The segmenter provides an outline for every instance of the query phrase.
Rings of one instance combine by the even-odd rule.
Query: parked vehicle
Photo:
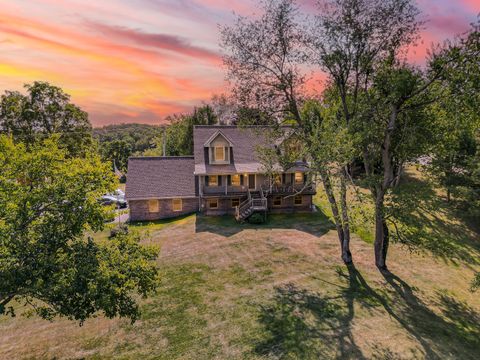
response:
[[[111,205],[113,204],[120,208],[125,208],[127,207],[127,203],[123,196],[123,200],[120,196],[116,196],[108,194],[101,197],[100,202],[104,205]]]

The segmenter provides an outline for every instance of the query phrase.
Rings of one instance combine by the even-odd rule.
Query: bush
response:
[[[124,224],[123,224],[118,227],[112,228],[110,231],[110,233],[109,238],[111,239],[116,237],[121,234],[123,235],[127,235],[129,231],[128,229],[128,225]]]
[[[248,218],[248,222],[254,224],[259,224],[264,223],[264,214],[258,213],[254,213]]]

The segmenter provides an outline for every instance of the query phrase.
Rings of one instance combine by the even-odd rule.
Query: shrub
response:
[[[264,223],[264,215],[260,213],[254,213],[248,218],[248,222],[254,224],[259,224]]]
[[[123,224],[118,227],[115,227],[110,230],[110,233],[109,238],[111,239],[116,237],[121,234],[126,235],[129,233],[128,226],[129,225]]]

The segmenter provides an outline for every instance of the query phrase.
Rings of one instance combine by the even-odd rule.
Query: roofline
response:
[[[293,128],[293,126],[291,125],[277,125],[279,126],[271,125],[194,125],[194,128],[241,128],[239,129],[246,128],[274,128],[278,127],[283,128]]]
[[[198,196],[194,196],[188,195],[190,196],[181,196],[161,197],[154,196],[146,197],[136,197],[128,198],[128,196],[126,196],[126,200],[129,201],[149,200],[151,199],[162,200],[181,199],[194,199],[198,198]]]
[[[233,142],[224,134],[223,134],[221,130],[220,129],[210,136],[208,140],[204,143],[204,147],[209,146],[210,146],[211,142],[217,138],[220,135],[228,142],[230,146],[234,146]]]
[[[179,159],[194,159],[194,157],[193,155],[189,155],[187,156],[137,156],[129,157],[128,160],[160,160]]]

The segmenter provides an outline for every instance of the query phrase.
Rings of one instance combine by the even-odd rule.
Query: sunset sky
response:
[[[234,11],[239,14],[248,15],[254,11],[255,0],[100,0],[96,1],[74,0],[2,0],[0,8],[0,90],[22,90],[23,84],[38,80],[48,81],[65,89],[72,97],[72,101],[87,111],[94,126],[124,122],[161,123],[168,114],[188,111],[213,95],[225,92],[224,73],[218,41],[218,25],[231,23]],[[423,41],[411,54],[411,60],[421,63],[430,44],[465,31],[480,11],[480,0],[420,0],[419,4],[428,23],[422,37]],[[310,10],[315,0],[302,0],[301,5]]]

